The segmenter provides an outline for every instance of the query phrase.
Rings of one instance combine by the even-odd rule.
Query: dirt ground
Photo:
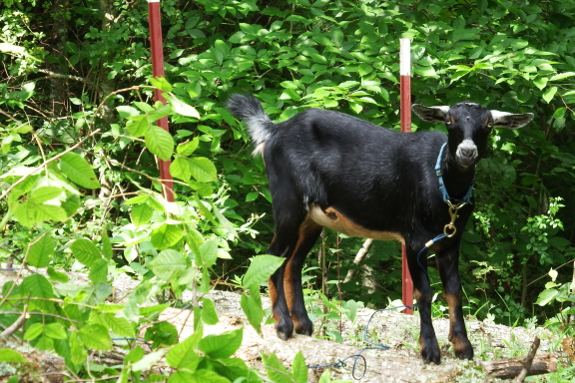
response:
[[[214,301],[219,318],[219,323],[205,326],[204,335],[216,334],[243,327],[243,342],[235,356],[263,371],[261,353],[274,352],[289,369],[297,352],[301,351],[309,367],[333,364],[343,361],[339,366],[328,366],[310,369],[310,382],[315,382],[326,368],[332,369],[332,379],[339,379],[366,382],[404,383],[419,382],[495,382],[500,380],[486,376],[481,367],[482,360],[493,360],[506,357],[526,355],[536,334],[542,339],[537,355],[561,354],[561,339],[556,339],[547,331],[541,328],[529,329],[492,324],[471,319],[465,321],[476,356],[473,361],[461,361],[453,357],[447,337],[449,324],[448,319],[435,319],[433,323],[442,352],[442,365],[424,365],[418,352],[419,315],[405,315],[395,310],[377,311],[365,308],[359,309],[354,322],[342,321],[334,324],[342,334],[343,344],[329,339],[296,335],[285,343],[276,336],[273,324],[263,325],[263,338],[250,326],[240,307],[240,295],[232,292],[212,291],[208,297]],[[189,310],[170,308],[164,311],[160,319],[173,323],[179,329],[181,339],[188,337],[192,332],[193,317]],[[139,282],[128,279],[117,278],[114,282],[116,298],[125,297]],[[388,349],[362,350],[371,345],[364,341],[364,329],[369,320],[369,338],[383,345]],[[35,355],[33,351],[28,357],[32,360],[52,360],[55,356]],[[79,284],[88,282],[83,274],[74,274],[72,279]],[[56,364],[64,366],[57,361],[49,363],[47,372],[54,372]],[[14,277],[0,273],[0,285]],[[122,351],[118,350],[116,357],[119,364],[123,358]],[[191,300],[191,294],[185,293],[183,301]],[[263,297],[264,308],[270,305],[269,300]],[[321,323],[315,323],[316,333],[320,331]],[[361,352],[362,358],[351,357]],[[59,382],[55,374],[52,382]]]
[[[244,336],[242,344],[236,356],[261,369],[260,352],[274,352],[289,367],[297,351],[302,351],[308,366],[331,364],[357,354],[370,344],[363,341],[363,330],[372,316],[369,328],[371,339],[390,348],[362,351],[365,360],[357,358],[357,366],[353,368],[355,358],[346,359],[344,367],[330,367],[310,369],[310,382],[316,381],[325,368],[332,368],[332,378],[354,380],[364,375],[360,382],[407,382],[438,382],[493,381],[500,381],[486,376],[481,369],[481,360],[478,356],[472,361],[461,361],[453,357],[447,340],[449,319],[435,319],[433,323],[442,351],[442,365],[424,365],[418,352],[419,319],[417,315],[406,315],[396,311],[377,311],[365,308],[359,309],[354,323],[343,322],[344,343],[298,335],[286,342],[276,336],[273,324],[263,326],[263,338],[259,336],[246,320],[239,303],[239,294],[215,290],[209,295],[216,305],[220,320],[218,324],[205,327],[205,334],[216,334],[244,326]],[[557,351],[550,333],[541,328],[529,330],[519,327],[512,328],[469,319],[466,324],[476,355],[503,357],[511,356],[509,351],[514,349],[518,356],[526,355],[536,334],[542,339],[538,355]],[[168,309],[161,316],[178,327],[183,338],[189,336],[193,319],[186,310]],[[263,305],[270,305],[266,299]]]

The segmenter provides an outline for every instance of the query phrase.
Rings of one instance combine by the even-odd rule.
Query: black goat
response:
[[[421,320],[419,344],[424,362],[440,364],[440,352],[431,320],[432,292],[426,270],[426,257],[419,257],[419,252],[427,246],[436,253],[436,262],[449,306],[450,322],[449,340],[453,343],[455,355],[464,360],[473,358],[473,349],[467,337],[461,303],[462,292],[458,269],[459,248],[465,225],[473,210],[472,189],[475,165],[485,153],[488,136],[494,126],[518,129],[532,120],[533,114],[514,114],[486,109],[476,103],[462,102],[451,107],[414,105],[412,109],[423,121],[446,123],[448,135],[438,132],[422,132],[406,134],[386,129],[343,113],[311,108],[280,124],[273,124],[255,97],[235,94],[226,105],[236,117],[246,122],[257,151],[261,151],[266,165],[273,205],[275,235],[268,253],[287,258],[286,263],[270,277],[269,288],[278,337],[287,340],[295,327],[296,333],[312,335],[313,327],[304,305],[301,283],[301,270],[305,258],[325,226],[350,236],[399,241],[406,245],[407,258]],[[429,241],[445,231],[445,236],[434,242]]]

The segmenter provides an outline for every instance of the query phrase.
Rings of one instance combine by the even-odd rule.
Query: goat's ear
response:
[[[529,123],[533,119],[534,115],[531,113],[519,114],[515,114],[494,110],[490,110],[493,120],[493,125],[498,127],[502,127],[510,129],[517,129],[522,127]]]
[[[439,106],[427,107],[423,105],[419,104],[414,104],[412,107],[412,111],[424,121],[429,122],[440,122],[445,123],[447,114],[450,108],[449,106]]]

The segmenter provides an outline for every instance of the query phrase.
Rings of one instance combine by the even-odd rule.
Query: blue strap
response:
[[[471,200],[472,196],[472,190],[475,183],[472,182],[465,196],[461,199],[456,200],[451,198],[446,190],[444,182],[442,176],[441,163],[443,156],[444,151],[447,145],[447,142],[442,145],[436,163],[435,168],[436,174],[438,178],[440,191],[443,197],[443,201],[447,203],[448,200],[461,201],[470,204],[472,204]]]

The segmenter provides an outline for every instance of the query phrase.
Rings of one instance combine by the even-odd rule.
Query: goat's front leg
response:
[[[417,258],[418,250],[410,249],[410,246],[406,246],[408,263],[410,272],[412,278],[414,289],[414,293],[417,303],[420,319],[420,336],[419,340],[421,356],[426,364],[432,362],[436,364],[440,364],[441,358],[439,347],[432,324],[431,315],[432,292],[427,274],[427,266],[426,257],[422,256],[418,263]]]
[[[447,249],[442,251],[437,254],[437,265],[444,288],[446,298],[449,308],[450,323],[449,338],[453,345],[455,356],[461,359],[472,359],[474,354],[470,341],[468,339],[463,317],[462,304],[462,291],[458,268],[459,250],[459,243]]]

